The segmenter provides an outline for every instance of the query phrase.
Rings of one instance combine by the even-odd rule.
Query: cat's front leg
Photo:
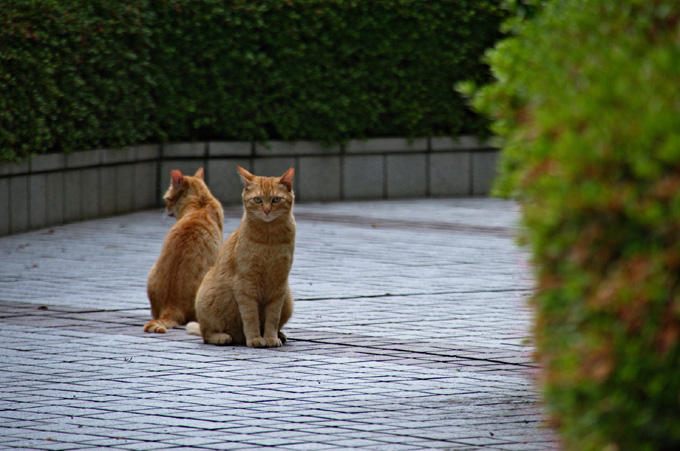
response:
[[[268,347],[279,347],[283,344],[279,330],[282,308],[284,299],[284,295],[281,295],[268,302],[265,308],[264,339]]]
[[[246,340],[246,345],[249,347],[266,347],[267,345],[265,340],[261,335],[260,330],[260,326],[257,297],[256,298],[245,293],[237,293],[236,298],[243,325],[243,329]]]
[[[246,345],[249,347],[257,347],[255,348],[267,347],[267,346],[266,342],[262,336],[258,336],[252,339],[246,339]]]

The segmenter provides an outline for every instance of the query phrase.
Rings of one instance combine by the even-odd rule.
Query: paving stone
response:
[[[296,299],[295,314],[285,329],[290,339],[282,349],[209,346],[179,327],[164,334],[146,334],[141,329],[150,316],[145,279],[173,222],[163,219],[157,210],[82,222],[0,238],[0,449],[246,449],[406,449],[559,449],[559,441],[544,427],[540,399],[534,385],[536,370],[529,341],[532,313],[526,302],[533,286],[526,254],[512,243],[518,215],[515,203],[478,198],[300,204],[295,207],[298,227],[295,261],[290,280]],[[227,207],[225,236],[239,224],[240,208]]]

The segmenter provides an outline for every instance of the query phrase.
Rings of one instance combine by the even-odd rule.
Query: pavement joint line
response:
[[[295,298],[295,302],[314,301],[341,300],[364,299],[392,297],[430,296],[492,293],[532,293],[534,290],[527,288],[513,288],[509,289],[468,290],[437,291],[431,292],[383,293],[385,294],[357,295],[322,297],[309,297]],[[42,309],[56,312],[86,314],[91,313],[118,312],[127,311],[133,312],[142,311],[149,311],[148,307],[114,309],[84,310],[75,310],[65,309],[60,306],[51,307],[53,306],[46,305],[48,309]],[[41,310],[38,306],[34,310]]]
[[[373,298],[396,297],[425,296],[431,295],[434,296],[444,295],[467,294],[497,293],[510,292],[518,292],[533,293],[531,289],[520,288],[516,289],[500,289],[478,290],[463,290],[431,292],[392,293],[365,295],[357,295],[345,296],[327,297],[305,298],[296,298],[295,301],[304,301],[337,300],[368,299]]]
[[[314,213],[304,212],[295,212],[295,218],[315,222],[321,222],[326,223],[331,222],[367,226],[375,228],[416,229],[422,229],[453,232],[460,233],[472,233],[486,235],[494,235],[504,237],[516,237],[516,229],[511,227],[499,227],[479,225],[471,225],[452,222],[422,221],[402,220],[398,219],[375,217],[369,217],[350,215],[322,215]]]
[[[427,351],[407,350],[385,347],[380,347],[362,344],[363,345],[356,345],[345,343],[338,343],[329,341],[309,339],[289,338],[290,341],[296,341],[314,343],[344,347],[367,349],[383,351],[393,351],[408,354],[425,355],[446,358],[455,358],[463,360],[477,361],[521,367],[534,369],[539,367],[537,365],[512,362],[494,359],[480,358],[450,354],[441,354]],[[440,362],[448,363],[448,361],[441,360]]]

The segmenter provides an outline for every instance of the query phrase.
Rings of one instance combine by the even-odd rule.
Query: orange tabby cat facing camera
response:
[[[213,197],[204,181],[204,173],[201,167],[194,176],[185,176],[178,170],[171,171],[171,184],[164,196],[167,215],[176,217],[177,221],[167,234],[158,259],[149,273],[147,288],[153,319],[144,326],[144,332],[164,333],[170,328],[195,320],[195,310],[194,306],[196,293],[205,274],[214,263],[223,240],[223,209],[219,201]]]
[[[287,338],[279,331],[292,315],[293,299],[288,283],[288,277],[293,261],[296,227],[292,211],[294,200],[292,186],[294,169],[290,168],[282,177],[258,177],[238,166],[240,175],[245,186],[242,194],[244,213],[239,227],[229,235],[218,255],[215,266],[208,271],[198,291],[196,298],[196,311],[198,323],[188,323],[187,332],[203,336],[204,342],[217,345],[236,344],[245,344],[250,347],[279,347]]]

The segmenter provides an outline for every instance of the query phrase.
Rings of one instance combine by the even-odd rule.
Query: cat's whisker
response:
[[[170,221],[171,219],[174,220],[174,217],[169,213],[167,209],[165,209],[161,211],[161,216],[164,221]]]

